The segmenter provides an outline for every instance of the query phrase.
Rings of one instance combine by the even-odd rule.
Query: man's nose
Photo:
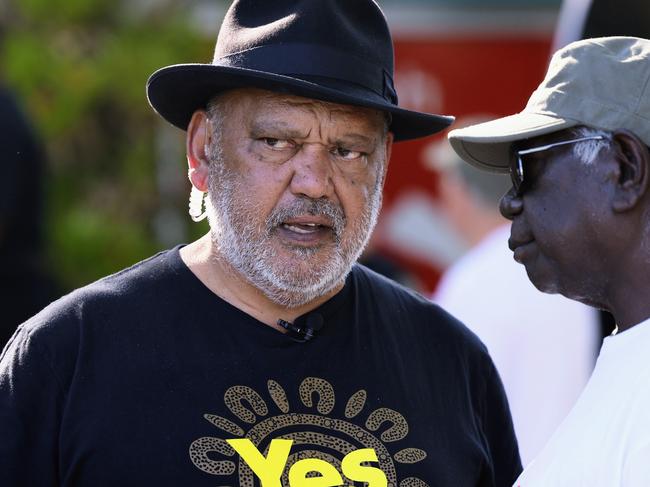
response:
[[[332,164],[329,153],[326,148],[319,144],[304,144],[293,158],[294,171],[290,186],[291,191],[295,194],[305,196],[314,199],[325,197],[331,197],[333,192],[333,181],[332,183],[333,171]]]
[[[513,220],[515,216],[521,213],[523,209],[523,201],[520,195],[518,195],[514,188],[512,188],[501,198],[499,208],[501,213],[506,219]]]

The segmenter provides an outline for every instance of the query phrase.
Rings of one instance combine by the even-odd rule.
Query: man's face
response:
[[[210,147],[209,213],[212,235],[220,257],[274,302],[290,307],[297,307],[325,294],[340,285],[364,247],[376,222],[381,203],[381,193],[392,136],[386,133],[383,115],[378,111],[251,89],[240,89],[225,94],[219,103],[222,120],[212,122],[219,125]]]
[[[516,195],[513,189],[503,197],[500,208],[503,215],[512,221],[511,236],[509,243],[516,261],[524,265],[530,279],[537,288],[547,293],[560,293],[570,298],[591,304],[598,293],[599,283],[610,263],[603,259],[604,232],[606,235],[609,210],[605,190],[606,177],[601,160],[608,152],[603,150],[592,164],[587,165],[573,155],[573,145],[567,145],[528,155],[522,158],[524,169],[524,188],[521,195]],[[517,150],[525,149],[577,138],[568,129],[528,140],[516,146]]]

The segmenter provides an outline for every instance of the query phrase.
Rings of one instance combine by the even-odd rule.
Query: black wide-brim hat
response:
[[[407,110],[399,107],[393,81],[393,44],[384,15],[373,0],[235,0],[226,14],[218,36],[213,62],[209,64],[180,64],[165,67],[153,73],[147,83],[147,96],[152,107],[165,119],[185,131],[194,111],[205,108],[210,99],[225,90],[250,87],[285,93],[321,100],[378,109],[391,115],[390,129],[397,141],[419,138],[441,131],[453,122],[453,117]]]

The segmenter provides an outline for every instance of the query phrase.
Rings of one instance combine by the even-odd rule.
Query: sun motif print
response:
[[[333,414],[336,401],[334,387],[322,378],[308,377],[300,383],[298,401],[311,412],[292,412],[291,402],[282,386],[274,380],[267,380],[267,390],[260,393],[245,385],[232,386],[224,393],[224,404],[232,415],[231,419],[210,413],[204,414],[204,418],[219,431],[219,435],[201,437],[192,442],[189,448],[190,459],[199,470],[216,477],[226,477],[240,487],[252,487],[262,485],[258,476],[244,458],[236,452],[228,441],[236,439],[248,439],[259,452],[259,459],[271,458],[269,452],[275,440],[291,440],[291,448],[281,473],[280,482],[283,487],[292,487],[290,480],[292,467],[301,460],[316,459],[338,473],[346,486],[369,485],[346,477],[345,458],[357,450],[370,449],[376,454],[376,462],[362,462],[362,466],[379,468],[388,487],[429,487],[425,481],[417,477],[399,478],[396,464],[416,464],[426,458],[426,452],[413,446],[396,451],[395,442],[406,438],[409,431],[407,420],[397,411],[384,407],[368,410],[366,390],[360,389],[347,398],[342,418]],[[309,472],[306,477],[318,476],[318,472]]]

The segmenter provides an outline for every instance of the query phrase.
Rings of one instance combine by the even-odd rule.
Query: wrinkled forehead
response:
[[[255,117],[291,116],[301,114],[312,115],[326,120],[339,122],[364,128],[371,131],[377,130],[384,132],[387,125],[387,113],[371,108],[341,104],[308,98],[284,93],[280,93],[254,88],[242,88],[227,91],[219,97],[226,111],[231,114],[238,112]]]

